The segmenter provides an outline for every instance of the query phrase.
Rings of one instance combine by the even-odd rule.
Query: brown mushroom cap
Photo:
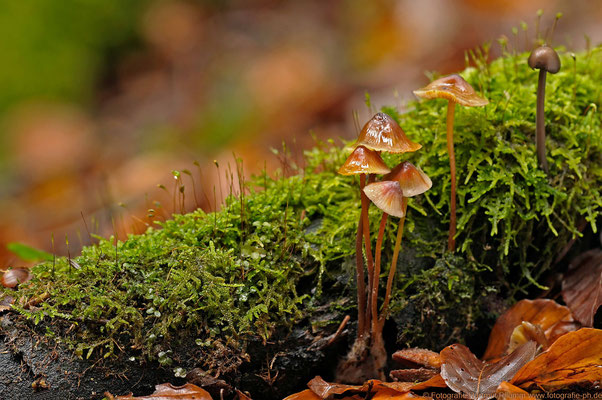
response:
[[[398,181],[381,181],[365,185],[364,192],[369,199],[373,202],[373,204],[384,212],[395,217],[402,218],[405,214],[403,210],[402,202],[404,195]]]
[[[561,65],[560,59],[556,51],[551,47],[547,45],[543,45],[534,49],[530,55],[528,60],[528,64],[532,69],[536,69],[545,70],[550,73],[553,74],[557,73],[560,69]]]
[[[388,115],[384,113],[378,113],[364,125],[354,146],[362,145],[372,150],[379,151],[385,151],[393,153],[399,153],[412,152],[421,148],[422,146],[409,140],[402,129],[396,121]]]
[[[413,92],[416,96],[427,99],[432,99],[441,98],[455,102],[464,106],[474,107],[475,106],[484,106],[488,104],[488,100],[478,95],[469,83],[464,80],[460,75],[454,74],[435,80],[423,88],[416,90]]]
[[[367,174],[386,174],[391,171],[384,162],[378,153],[363,146],[357,146],[346,160],[344,164],[339,168],[338,173],[342,175]]]
[[[424,193],[432,187],[432,181],[420,168],[416,167],[408,161],[404,161],[397,166],[387,175],[382,179],[392,181],[397,181],[400,185],[402,192],[405,197],[412,197]]]

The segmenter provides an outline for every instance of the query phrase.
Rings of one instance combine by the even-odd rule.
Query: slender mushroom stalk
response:
[[[455,251],[456,219],[456,173],[455,156],[453,142],[453,127],[455,108],[456,103],[469,107],[478,106],[484,106],[488,104],[488,100],[476,94],[471,85],[460,76],[456,74],[453,74],[436,80],[425,87],[414,91],[415,95],[422,98],[429,99],[441,98],[448,100],[447,120],[446,124],[447,130],[447,148],[450,161],[451,194],[450,203],[450,225],[448,239],[448,251]]]
[[[402,128],[388,115],[384,113],[377,113],[364,125],[354,146],[363,146],[376,152],[380,152],[384,151],[394,153],[414,152],[423,147],[419,144],[411,141],[406,135]],[[378,292],[378,275],[375,270],[376,260],[372,259],[368,214],[369,201],[362,191],[362,215],[363,221],[364,239],[368,264],[368,303],[366,309],[366,331],[369,327],[368,322],[378,316],[372,315],[376,305],[372,305],[372,298],[371,293]],[[380,247],[377,242],[376,252],[380,256]]]
[[[455,102],[449,99],[448,103],[446,123],[447,150],[449,155],[450,169],[451,192],[450,205],[450,225],[448,237],[448,250],[453,251],[455,248],[456,222],[456,170],[455,155],[453,139],[453,128],[455,109]]]
[[[386,287],[386,291],[381,313],[379,318],[378,329],[381,333],[384,326],[384,322],[386,318],[390,301],[391,292],[396,270],[398,257],[401,245],[405,221],[407,214],[407,206],[408,198],[422,194],[432,187],[432,181],[421,169],[416,167],[409,162],[406,161],[401,163],[396,167],[387,175],[382,179],[398,182],[403,194],[401,205],[401,211],[403,215],[399,220],[397,235]]]
[[[371,333],[374,338],[378,330],[378,309],[377,305],[379,284],[381,265],[382,244],[388,216],[387,212],[383,212],[377,237],[374,269],[372,282],[373,284],[371,292]]]
[[[561,65],[559,57],[554,49],[546,45],[542,45],[533,50],[528,60],[528,65],[533,69],[539,69],[539,74],[537,92],[536,123],[536,147],[538,162],[541,168],[548,174],[549,169],[546,157],[545,144],[545,116],[544,111],[546,78],[547,72],[554,74],[560,70]]]
[[[356,239],[356,258],[358,282],[358,304],[358,311],[360,315],[358,319],[358,335],[347,356],[337,367],[337,379],[352,383],[360,383],[368,379],[385,379],[384,369],[387,357],[382,335],[369,335],[371,321],[377,321],[378,311],[376,304],[379,286],[378,279],[380,272],[381,249],[387,217],[383,217],[377,241],[378,272],[372,258],[370,243],[370,228],[368,216],[368,209],[370,202],[362,189],[362,209],[361,220]],[[372,151],[380,158],[379,153],[383,151],[395,153],[411,152],[420,149],[421,145],[409,140],[399,125],[389,115],[382,113],[378,113],[365,124],[353,146],[356,150],[362,148],[366,151]],[[361,237],[363,233],[368,267],[368,282],[367,293],[362,291],[363,269],[363,259],[359,255],[361,248]],[[365,171],[358,172],[369,176],[360,175],[360,186],[364,189],[373,184],[374,174],[391,172]],[[353,172],[339,171],[344,174],[359,173]],[[400,192],[398,183],[396,189]]]
[[[399,182],[390,180],[386,180],[367,185],[364,189],[365,194],[377,207],[383,211],[377,242],[374,271],[374,280],[371,294],[370,303],[372,311],[372,316],[371,333],[372,337],[378,336],[378,309],[377,304],[380,272],[381,250],[385,227],[388,215],[395,216],[401,218],[405,215],[402,207],[404,195]]]
[[[358,146],[339,169],[338,173],[344,175],[349,175],[360,174],[360,188],[362,208],[358,225],[356,241],[356,267],[358,310],[358,337],[362,338],[366,332],[366,320],[369,316],[366,309],[367,302],[364,275],[364,262],[362,252],[362,236],[368,223],[368,210],[369,202],[363,191],[366,181],[366,174],[384,174],[390,171],[377,152],[370,150],[363,146]],[[373,264],[370,246],[369,231],[368,229],[368,237],[366,241],[366,255],[368,262],[368,274],[372,274]]]

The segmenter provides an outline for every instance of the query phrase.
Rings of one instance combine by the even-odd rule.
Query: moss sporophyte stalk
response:
[[[1,297],[15,297],[13,307],[33,329],[71,347],[81,358],[125,358],[140,362],[152,360],[174,367],[185,364],[186,355],[175,351],[182,342],[196,345],[195,362],[209,371],[221,368],[214,362],[225,349],[243,360],[248,340],[268,341],[298,325],[324,329],[324,324],[337,326],[345,314],[357,315],[356,250],[362,206],[356,178],[336,174],[349,153],[342,147],[320,143],[306,153],[307,167],[291,177],[260,177],[248,183],[245,198],[229,198],[219,212],[209,215],[200,210],[165,221],[157,227],[123,241],[99,238],[98,244],[84,248],[80,256],[71,258],[80,268],[71,268],[67,257],[34,266],[32,279],[14,290],[2,288]],[[518,298],[527,290],[541,286],[561,248],[572,238],[582,235],[577,228],[584,220],[595,232],[602,204],[602,138],[599,83],[602,79],[601,48],[575,54],[574,69],[564,68],[549,81],[546,114],[548,175],[537,165],[535,110],[537,80],[526,62],[528,54],[508,54],[488,64],[477,57],[475,65],[458,73],[491,103],[487,107],[457,108],[454,135],[457,178],[457,215],[456,252],[446,251],[452,199],[443,101],[410,102],[403,111],[387,106],[380,110],[401,125],[409,137],[423,145],[420,151],[400,155],[382,152],[381,157],[389,167],[408,160],[432,180],[432,188],[419,196],[408,198],[403,241],[391,290],[388,314],[397,325],[398,344],[437,348],[463,339],[475,326],[490,323],[492,299]],[[381,239],[383,275],[387,274],[395,246],[397,227],[403,220],[392,218]],[[382,212],[371,206],[365,220],[369,232],[377,232]],[[341,317],[318,322],[312,318],[325,310]],[[573,60],[565,51],[559,51],[562,64],[573,65]],[[376,286],[378,304],[383,304],[385,285]],[[366,243],[366,255],[376,248],[375,241]],[[364,332],[371,320],[364,319]]]

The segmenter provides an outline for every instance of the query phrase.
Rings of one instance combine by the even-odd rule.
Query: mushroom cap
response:
[[[405,197],[412,197],[424,193],[432,187],[432,180],[419,168],[407,161],[404,161],[397,166],[387,175],[382,179],[386,180],[398,182]]]
[[[379,112],[364,125],[354,146],[362,145],[372,150],[379,151],[385,151],[393,153],[398,153],[413,152],[421,148],[421,145],[413,142],[407,137],[402,129],[396,121],[387,114]]]
[[[363,146],[357,146],[348,158],[343,165],[339,168],[338,173],[342,175],[367,174],[386,174],[391,171],[384,162],[378,153]]]
[[[402,202],[404,195],[398,181],[381,181],[366,185],[364,188],[364,192],[369,199],[374,203],[374,205],[386,213],[396,217],[401,218],[405,215],[403,209]]]
[[[427,99],[431,99],[442,98],[462,105],[471,107],[478,106],[486,106],[489,102],[487,99],[480,96],[476,93],[472,86],[459,75],[453,74],[448,76],[443,77],[432,82],[426,86],[413,92],[416,96]]]
[[[544,70],[552,74],[556,73],[560,70],[561,64],[560,58],[555,50],[551,47],[547,45],[543,45],[534,49],[530,55],[528,59],[528,65],[533,69],[537,69]]]

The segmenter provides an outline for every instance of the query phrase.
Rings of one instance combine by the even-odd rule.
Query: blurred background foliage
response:
[[[34,0],[6,2],[0,12],[0,253],[2,267],[25,265],[5,248],[6,243],[18,241],[50,251],[62,254],[67,252],[65,237],[69,237],[71,253],[91,241],[88,232],[104,235],[144,231],[155,220],[167,219],[171,213],[199,208],[214,209],[238,178],[235,156],[241,159],[245,175],[278,168],[283,160],[269,151],[286,141],[290,159],[302,166],[302,151],[312,146],[315,138],[352,138],[356,133],[351,111],[358,110],[361,124],[371,116],[363,101],[367,91],[376,107],[387,104],[402,108],[412,91],[428,82],[424,71],[454,72],[464,67],[466,50],[505,35],[516,49],[529,50],[535,35],[535,11],[544,9],[540,31],[548,30],[557,11],[564,14],[552,43],[573,51],[602,41],[602,10],[596,2],[581,0],[491,0],[397,0],[344,0],[330,1],[258,0],[200,1],[172,0]],[[174,181],[173,170],[186,171]],[[499,46],[493,45],[492,58],[499,54]]]

